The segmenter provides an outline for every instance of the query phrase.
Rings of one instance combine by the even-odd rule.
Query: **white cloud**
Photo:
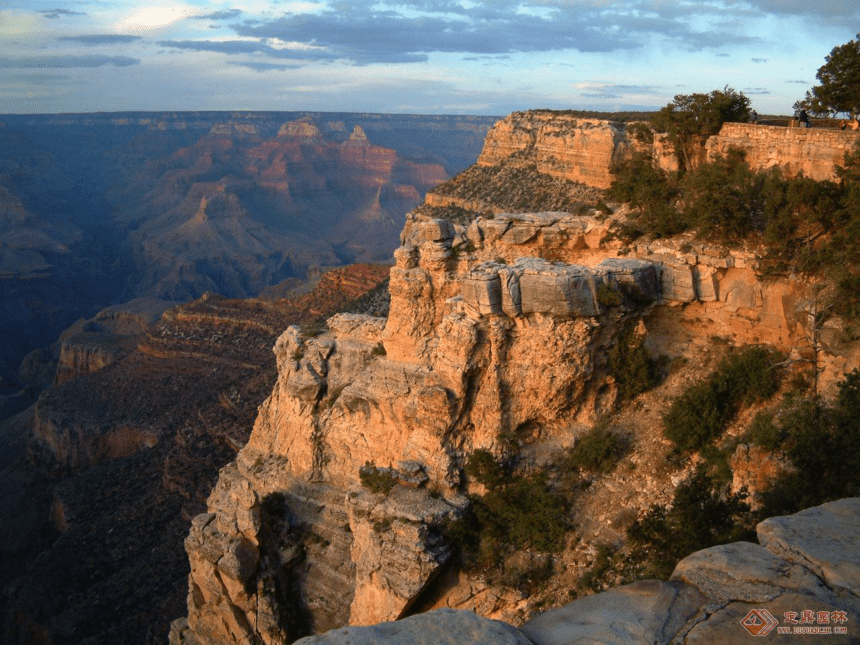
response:
[[[180,21],[201,13],[199,8],[186,4],[175,4],[166,6],[151,6],[138,8],[127,15],[114,26],[118,32],[132,32],[136,33],[153,31],[167,27]]]

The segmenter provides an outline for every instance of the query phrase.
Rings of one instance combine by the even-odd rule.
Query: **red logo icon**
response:
[[[742,626],[753,636],[765,636],[771,632],[778,624],[778,622],[771,613],[764,609],[753,609],[740,621]]]

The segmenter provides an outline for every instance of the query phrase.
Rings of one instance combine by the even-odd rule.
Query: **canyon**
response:
[[[205,645],[259,642],[277,644],[348,625],[361,626],[402,619],[403,627],[339,630],[310,642],[401,642],[410,629],[428,630],[422,611],[440,610],[435,630],[461,630],[466,612],[524,627],[497,642],[573,643],[553,626],[560,621],[587,625],[619,607],[623,621],[641,625],[640,603],[655,603],[648,641],[708,642],[714,633],[697,624],[718,605],[732,609],[717,621],[727,631],[754,602],[816,600],[857,620],[857,590],[818,594],[825,578],[807,579],[793,599],[778,589],[747,594],[758,573],[725,594],[711,584],[723,574],[680,564],[673,583],[639,582],[598,602],[587,598],[562,609],[581,578],[596,561],[600,545],[624,548],[624,529],[653,504],[667,504],[696,463],[673,460],[659,423],[672,398],[710,371],[728,346],[767,345],[794,357],[808,356],[817,285],[803,277],[762,277],[756,250],[701,243],[690,235],[629,243],[612,236],[613,224],[626,220],[626,207],[589,204],[609,182],[612,164],[642,144],[628,137],[625,125],[544,112],[512,114],[491,129],[477,165],[437,188],[406,219],[390,280],[390,308],[387,318],[345,313],[329,318],[325,332],[312,337],[290,326],[274,344],[279,376],[235,462],[222,468],[204,513],[195,517],[185,544],[190,562],[188,616],[173,623],[170,642]],[[600,422],[626,438],[629,456],[612,472],[592,477],[574,502],[575,529],[551,565],[557,574],[530,592],[455,566],[446,527],[468,512],[469,495],[487,490],[465,471],[469,456],[480,450],[502,456],[515,445],[521,469],[546,467]],[[770,132],[763,127],[728,123],[706,148],[718,152],[726,141],[748,145],[756,167],[781,166],[789,173],[806,172],[808,154],[824,179],[858,140],[855,133]],[[623,401],[608,357],[631,329],[650,351],[677,366],[660,386],[630,402]],[[860,349],[837,319],[823,329],[818,359],[822,392],[833,394],[841,376],[860,365]],[[736,486],[767,487],[768,475],[749,469],[750,446],[740,443],[734,459]],[[787,567],[769,560],[794,550],[767,542],[759,526],[759,538],[772,552],[757,546],[750,569]],[[857,551],[852,549],[830,567],[856,567]],[[670,163],[659,137],[650,152],[659,163]],[[836,541],[851,545],[851,520],[846,518]],[[633,642],[644,633],[634,630],[605,642]],[[857,500],[845,502],[835,514],[851,518]],[[507,556],[534,565],[536,553],[520,552]],[[752,549],[740,544],[701,559]],[[739,423],[728,434],[739,438],[745,429]],[[827,522],[807,529],[817,536]],[[583,642],[594,642],[585,627]]]
[[[353,224],[330,220],[326,243],[338,262],[383,252],[356,237],[354,223],[379,221],[388,204],[408,206],[397,228],[393,268],[360,265],[289,276],[236,261],[219,270],[240,296],[254,274],[259,297],[238,299],[210,293],[178,305],[207,284],[203,273],[166,262],[135,301],[85,317],[24,365],[31,381],[49,386],[33,407],[2,424],[4,446],[3,479],[22,495],[5,499],[4,580],[11,580],[1,606],[8,643],[165,642],[177,644],[288,643],[313,634],[381,642],[395,634],[491,634],[501,642],[555,643],[552,625],[602,621],[608,603],[620,609],[619,625],[642,623],[630,606],[652,606],[647,638],[710,638],[700,623],[706,613],[728,629],[746,604],[815,600],[857,619],[856,590],[829,573],[854,563],[856,552],[807,572],[810,550],[792,537],[695,556],[667,582],[639,583],[570,603],[604,547],[623,548],[626,527],[654,504],[667,504],[697,463],[672,460],[660,420],[675,396],[710,372],[731,346],[765,343],[799,359],[809,355],[810,317],[819,291],[807,278],[760,276],[756,248],[726,248],[684,237],[626,242],[611,233],[630,214],[626,205],[601,203],[615,162],[643,146],[622,124],[537,110],[509,115],[490,130],[476,164],[464,170],[437,162],[421,143],[440,136],[416,117],[402,122],[424,136],[392,153],[373,148],[407,139],[382,119],[325,119],[261,117],[240,123],[207,114],[52,117],[53,127],[136,128],[138,143],[112,153],[118,166],[136,170],[139,182],[115,187],[108,197],[145,196],[138,211],[124,211],[139,258],[195,254],[194,239],[247,241],[266,211],[300,186],[314,196],[323,183],[313,163],[293,166],[289,191],[277,185],[290,154],[321,154],[348,166],[370,196],[350,211]],[[506,556],[507,579],[458,567],[448,528],[469,513],[470,496],[489,492],[465,467],[480,449],[500,457],[515,450],[519,471],[547,471],[553,486],[566,486],[558,458],[600,423],[627,442],[624,459],[608,473],[592,474],[570,491],[572,526],[558,555],[521,550]],[[813,133],[729,123],[707,146],[715,155],[728,140],[746,144],[757,165],[810,173],[807,156],[825,179],[857,139],[856,133]],[[628,401],[610,357],[622,338],[633,336],[669,365],[662,384]],[[821,389],[829,396],[844,373],[860,365],[858,348],[837,319],[821,330]],[[742,442],[732,457],[734,485],[757,493],[780,468]],[[754,571],[796,570],[798,584],[790,589],[772,576],[738,580],[727,592],[715,589],[722,562],[740,558]],[[853,501],[798,518],[798,534],[832,526],[850,545]],[[140,170],[140,142],[162,133],[184,133],[185,147]],[[250,165],[270,193],[263,199],[240,176]],[[659,136],[648,152],[665,167],[672,159]],[[727,432],[741,438],[752,411]],[[530,581],[537,570],[553,572],[539,584]],[[427,189],[423,202],[403,185]],[[464,121],[472,137],[480,124]]]
[[[426,190],[467,166],[477,156],[483,136],[494,120],[488,117],[434,117],[337,113],[186,112],[0,116],[0,374],[6,383],[20,382],[16,371],[26,353],[49,345],[78,318],[89,319],[104,307],[143,297],[186,302],[210,290],[229,297],[251,297],[287,278],[306,278],[309,268],[389,260],[406,213],[420,203]]]

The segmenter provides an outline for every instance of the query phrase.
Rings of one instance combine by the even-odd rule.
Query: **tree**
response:
[[[816,78],[820,81],[820,85],[807,92],[803,105],[814,114],[822,115],[829,114],[844,113],[853,118],[860,112],[860,33],[856,38],[843,45],[835,47],[825,59],[825,64],[817,71]]]
[[[702,148],[708,137],[718,133],[724,122],[746,122],[750,114],[750,100],[744,95],[727,86],[720,90],[714,90],[708,94],[677,95],[672,102],[656,113],[651,122],[660,131],[668,133],[670,143],[674,146],[679,165],[682,170],[692,170],[698,160],[697,149]]]

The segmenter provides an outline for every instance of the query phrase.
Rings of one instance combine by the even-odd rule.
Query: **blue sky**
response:
[[[860,28],[860,1],[742,0],[681,1],[671,0],[387,0],[380,2],[260,0],[185,0],[179,3],[157,0],[0,0],[0,113],[26,113],[149,110],[285,110],[479,114],[500,115],[531,108],[618,110],[660,108],[678,94],[708,91],[728,85],[748,95],[759,113],[784,113],[816,83],[815,74],[832,48],[851,40]]]

